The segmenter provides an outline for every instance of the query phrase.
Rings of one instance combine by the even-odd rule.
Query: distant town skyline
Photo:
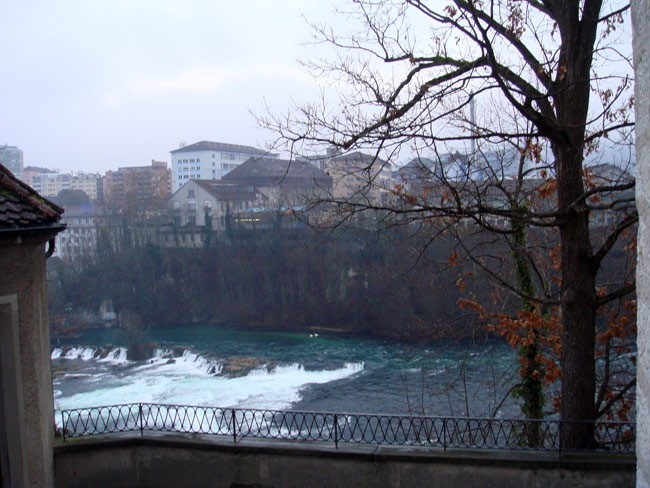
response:
[[[252,113],[262,113],[266,106],[284,113],[293,99],[304,100],[319,96],[318,86],[296,60],[315,50],[301,46],[311,35],[303,16],[321,21],[334,11],[330,2],[304,2],[297,0],[217,2],[206,0],[115,0],[105,4],[75,0],[51,2],[40,0],[4,0],[0,5],[3,75],[0,79],[0,143],[16,146],[23,150],[25,166],[40,166],[61,171],[103,172],[123,166],[149,164],[152,159],[170,161],[170,153],[181,144],[207,140],[263,147],[273,136],[258,128]]]
[[[107,5],[81,0],[3,0],[0,5],[3,75],[0,79],[0,143],[21,148],[25,166],[39,166],[62,172],[102,172],[122,167],[148,165],[153,160],[172,162],[170,152],[185,144],[210,141],[265,148],[275,135],[258,127],[253,114],[286,113],[294,102],[316,101],[322,96],[321,86],[297,60],[332,56],[330,47],[308,44],[313,33],[306,19],[345,31],[357,23],[352,17],[335,13],[349,4],[345,0],[311,1],[295,0],[220,2],[205,0],[113,0]],[[604,147],[602,153],[592,155],[594,163],[610,161],[625,167],[634,156],[632,147],[612,149]],[[398,164],[406,163],[414,154],[404,151]]]

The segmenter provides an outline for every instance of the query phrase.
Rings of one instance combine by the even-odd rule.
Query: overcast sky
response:
[[[313,58],[318,47],[304,45],[311,39],[311,30],[303,18],[333,26],[338,31],[349,31],[349,17],[334,14],[334,6],[347,4],[341,0],[0,0],[0,144],[16,145],[23,150],[25,165],[39,165],[62,171],[102,171],[119,167],[149,164],[152,159],[170,161],[169,152],[184,142],[188,144],[206,140],[264,147],[274,136],[258,128],[252,113],[263,114],[267,104],[273,112],[285,113],[293,101],[317,100],[321,94],[318,84],[296,60]]]
[[[309,30],[300,15],[321,20],[332,12],[331,1],[270,0],[0,0],[0,144],[16,145],[23,150],[25,165],[40,165],[63,171],[104,171],[122,166],[149,164],[152,159],[170,161],[169,153],[183,141],[190,143],[205,140],[260,146],[271,137],[258,129],[250,112],[262,112],[265,101],[275,110],[285,111],[291,99],[304,100],[318,96],[318,86],[296,61],[310,51],[300,44],[309,39]]]

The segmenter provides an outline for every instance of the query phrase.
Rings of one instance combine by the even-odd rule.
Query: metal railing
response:
[[[342,443],[398,445],[438,447],[443,449],[460,448],[559,451],[568,450],[567,433],[576,429],[587,430],[590,440],[589,447],[581,449],[624,453],[633,453],[635,449],[635,422],[564,422],[557,420],[538,420],[411,416],[303,412],[137,403],[132,404],[63,410],[57,413],[57,430],[63,438],[99,435],[121,432],[165,432],[218,435],[231,438],[235,442],[245,437],[332,442],[338,447]]]

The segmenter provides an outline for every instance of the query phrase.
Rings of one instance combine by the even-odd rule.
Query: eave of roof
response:
[[[277,155],[264,150],[249,146],[234,144],[224,143],[209,141],[201,141],[196,143],[195,143],[170,151],[171,154],[186,152],[205,151],[223,151],[243,153],[272,157]]]
[[[338,156],[332,158],[333,161],[376,161],[382,163],[386,162],[382,159],[373,155],[366,154],[359,151],[355,151],[350,153]]]
[[[38,229],[46,230],[61,229],[66,226],[59,223],[64,209],[42,197],[33,189],[18,179],[4,166],[0,165],[0,230],[4,232],[32,232]]]

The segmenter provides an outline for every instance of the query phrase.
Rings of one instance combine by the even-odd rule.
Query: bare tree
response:
[[[329,80],[339,96],[334,109],[328,105],[328,93],[320,103],[297,105],[285,115],[269,114],[260,121],[279,133],[279,140],[294,154],[320,151],[332,145],[342,151],[372,150],[375,161],[393,161],[405,152],[434,158],[434,168],[429,167],[429,182],[415,191],[402,181],[391,189],[392,200],[330,198],[330,203],[344,220],[369,209],[382,216],[399,216],[401,222],[425,225],[436,220],[442,227],[469,221],[496,235],[504,236],[540,281],[544,272],[522,247],[521,228],[555,229],[558,239],[559,283],[555,286],[522,287],[493,273],[495,280],[530,303],[545,307],[558,307],[561,320],[561,416],[562,420],[596,420],[596,341],[598,312],[605,306],[634,291],[634,280],[628,276],[617,286],[603,282],[600,272],[608,255],[635,226],[638,218],[632,204],[634,183],[623,171],[616,177],[593,179],[585,169],[588,161],[610,162],[633,144],[633,99],[629,40],[624,45],[628,2],[593,0],[452,0],[444,7],[432,0],[356,0],[346,17],[358,21],[359,30],[351,35],[314,23],[317,41],[336,48],[334,58],[305,62],[314,75]],[[522,157],[514,173],[478,154],[475,143],[484,147],[512,144]],[[565,431],[567,447],[585,447],[593,444],[593,427],[573,427]],[[363,170],[370,188],[377,183],[371,162]],[[594,213],[608,216],[596,235]],[[479,118],[467,116],[474,102],[482,107]],[[532,195],[544,196],[544,204],[530,204]],[[525,179],[535,175],[539,182],[531,188]],[[485,259],[472,258],[484,266]]]

